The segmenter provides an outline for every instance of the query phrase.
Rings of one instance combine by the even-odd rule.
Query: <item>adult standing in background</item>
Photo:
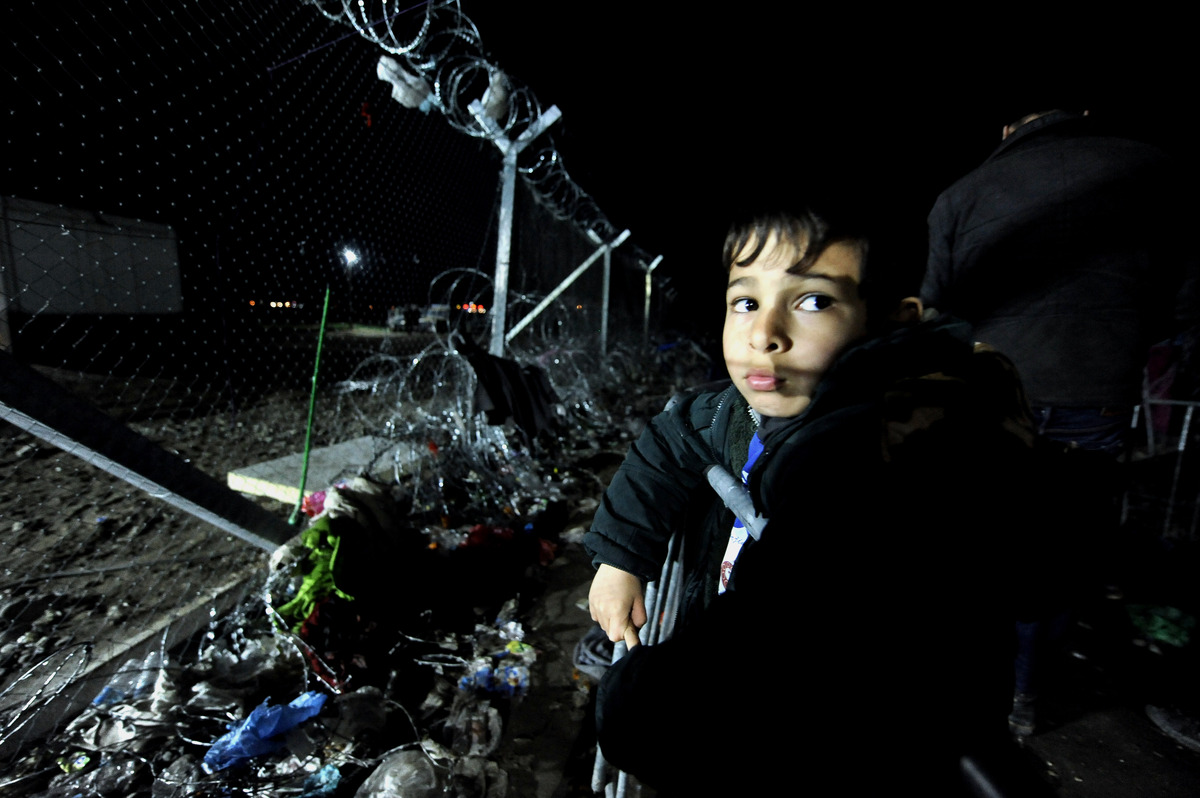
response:
[[[976,340],[992,345],[1013,360],[1021,376],[1039,428],[1045,436],[1097,454],[1063,476],[1064,510],[1072,520],[1076,563],[1087,574],[1087,559],[1103,555],[1117,524],[1111,505],[1119,493],[1115,463],[1142,392],[1143,371],[1150,345],[1197,323],[1195,253],[1182,242],[1192,223],[1183,187],[1168,157],[1153,145],[1105,132],[1089,114],[1056,110],[1029,114],[1003,127],[1002,143],[981,165],[940,194],[929,216],[929,260],[920,295],[926,305],[972,322]],[[1040,656],[1065,622],[1065,600],[1039,622],[1019,625],[1014,709],[1009,726],[1021,736],[1034,730]]]

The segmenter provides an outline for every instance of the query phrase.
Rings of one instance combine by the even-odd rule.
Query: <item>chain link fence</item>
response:
[[[448,514],[450,492],[430,452],[459,451],[483,487],[452,496],[460,513],[509,501],[522,479],[504,459],[510,449],[536,447],[536,429],[485,425],[478,411],[479,380],[469,358],[487,350],[498,303],[506,309],[508,331],[592,257],[593,263],[506,343],[502,360],[538,367],[558,401],[558,424],[579,429],[644,366],[652,259],[619,233],[563,168],[550,128],[527,138],[508,208],[502,172],[504,149],[547,113],[533,94],[484,58],[480,33],[454,2],[349,4],[292,0],[152,6],[128,0],[99,4],[71,1],[7,11],[9,82],[0,248],[0,461],[6,489],[0,495],[0,526],[8,543],[0,586],[0,771],[14,770],[33,742],[61,728],[123,662],[190,639],[243,597],[274,546],[289,538],[290,501],[228,490],[230,472],[314,448],[365,440],[367,454],[344,465],[347,476],[373,467],[395,480],[408,471],[415,510]],[[508,291],[493,285],[511,220]],[[704,360],[698,352],[679,352],[692,367]]]

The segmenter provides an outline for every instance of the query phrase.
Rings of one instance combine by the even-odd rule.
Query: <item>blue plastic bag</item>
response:
[[[319,713],[328,696],[322,693],[311,691],[302,694],[285,706],[269,706],[269,698],[253,710],[249,716],[240,723],[230,727],[230,732],[218,739],[204,756],[203,769],[210,774],[242,762],[258,755],[275,752],[283,746],[281,735]]]

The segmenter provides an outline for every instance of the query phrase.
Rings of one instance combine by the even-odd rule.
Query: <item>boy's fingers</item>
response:
[[[629,649],[632,649],[641,643],[636,629],[631,625],[626,625],[624,632],[624,639]]]
[[[634,626],[638,628],[644,626],[647,620],[647,615],[643,596],[636,596],[632,605],[630,617]]]
[[[608,637],[612,642],[616,642],[622,639],[622,630],[625,626],[624,622],[617,620],[606,619],[598,621]]]

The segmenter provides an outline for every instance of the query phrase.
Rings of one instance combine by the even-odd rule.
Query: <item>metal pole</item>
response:
[[[501,204],[499,212],[497,254],[494,281],[491,335],[489,353],[494,356],[502,356],[504,349],[504,333],[506,321],[507,299],[507,289],[510,261],[516,174],[517,168],[517,152],[510,148],[503,156]]]
[[[552,106],[540,115],[515,141],[511,141],[501,133],[497,124],[485,115],[483,104],[475,99],[468,107],[482,127],[490,133],[493,141],[503,154],[501,181],[501,205],[499,213],[496,266],[493,285],[492,324],[489,348],[489,353],[494,356],[502,356],[505,342],[505,328],[507,305],[507,286],[509,276],[517,162],[517,155],[551,125],[561,117],[561,112],[556,106]]]
[[[1170,525],[1173,518],[1174,505],[1178,494],[1178,486],[1184,458],[1194,407],[1190,405],[1186,407],[1180,439],[1176,462],[1167,505],[1167,510],[1163,530],[1164,536],[1170,536]]]
[[[0,256],[0,351],[11,352],[13,345],[9,321],[10,309],[16,298],[16,282],[15,278],[16,258],[11,239],[12,235],[11,229],[12,223],[9,217],[8,197],[0,197]]]
[[[625,230],[608,245],[602,245],[590,255],[523,318],[511,328],[505,336],[505,342],[510,341],[535,319],[539,315],[589,268],[604,252],[606,248],[615,248],[624,242],[630,235],[630,230]]]
[[[652,287],[652,271],[662,262],[663,255],[659,255],[646,267],[645,280],[644,313],[643,328],[643,339],[644,343],[648,343],[649,339],[649,319],[651,303]]]
[[[608,319],[610,303],[609,295],[610,291],[611,261],[611,247],[605,246],[603,254],[602,300],[601,307],[601,340],[600,344],[602,357],[607,354]]]

